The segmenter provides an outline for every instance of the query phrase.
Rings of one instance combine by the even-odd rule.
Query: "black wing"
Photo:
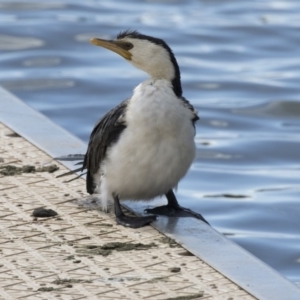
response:
[[[189,109],[193,112],[193,116],[192,121],[194,128],[195,126],[196,121],[200,119],[197,112],[193,106],[186,98],[182,97],[181,98],[181,99],[183,103],[183,105]]]
[[[85,155],[83,165],[81,170],[87,169],[87,176],[86,181],[87,193],[93,194],[95,189],[94,176],[99,170],[100,164],[105,158],[107,150],[113,143],[117,141],[122,131],[126,128],[126,124],[124,116],[128,104],[128,100],[125,100],[116,107],[110,111],[99,120],[95,126],[90,136],[90,138],[87,151]]]

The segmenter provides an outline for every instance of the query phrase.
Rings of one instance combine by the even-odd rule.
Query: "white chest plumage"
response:
[[[176,97],[172,90],[170,82],[164,79],[158,80],[149,79],[138,86],[129,102],[125,116],[127,127],[121,134],[118,140],[108,151],[106,159],[101,168],[103,175],[98,183],[101,201],[106,202],[112,193],[116,193],[122,200],[128,199],[135,200],[147,200],[165,194],[172,188],[176,187],[179,181],[187,172],[195,156],[194,129],[191,121],[192,117],[192,112],[182,105],[181,100]]]

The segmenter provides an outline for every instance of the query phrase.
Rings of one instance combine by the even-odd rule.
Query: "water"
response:
[[[183,206],[185,199],[193,199],[193,209],[200,211],[215,228],[273,267],[294,282],[300,282],[300,200],[300,53],[299,49],[300,39],[300,1],[222,1],[218,0],[208,1],[179,0],[169,1],[95,1],[0,1],[0,84],[63,127],[87,142],[92,128],[98,118],[121,101],[130,96],[133,87],[148,77],[112,52],[92,46],[88,42],[91,37],[113,38],[119,31],[130,28],[165,39],[175,52],[181,69],[184,94],[198,109],[201,119],[197,126],[197,158],[189,173],[179,186],[178,197]]]

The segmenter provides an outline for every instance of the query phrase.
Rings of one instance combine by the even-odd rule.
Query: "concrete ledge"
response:
[[[300,299],[300,289],[292,283],[283,277],[276,271],[210,227],[198,220],[190,218],[172,218],[160,217],[157,221],[153,223],[153,227],[157,229],[166,235],[174,239],[186,249],[210,265],[215,269],[257,298],[269,300],[284,300],[282,299],[296,300]],[[1,122],[51,156],[56,157],[69,154],[85,153],[86,146],[83,142],[55,124],[43,115],[37,112],[13,95],[0,87],[0,122]],[[146,206],[141,203],[135,203],[128,201],[124,205],[138,215],[142,214]],[[70,169],[74,168],[73,163],[67,161],[62,163]],[[159,204],[160,200],[156,200],[154,204]]]

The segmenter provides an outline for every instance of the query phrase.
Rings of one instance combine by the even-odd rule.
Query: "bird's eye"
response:
[[[122,48],[126,50],[129,50],[133,48],[133,44],[129,42],[123,42],[122,44]]]

